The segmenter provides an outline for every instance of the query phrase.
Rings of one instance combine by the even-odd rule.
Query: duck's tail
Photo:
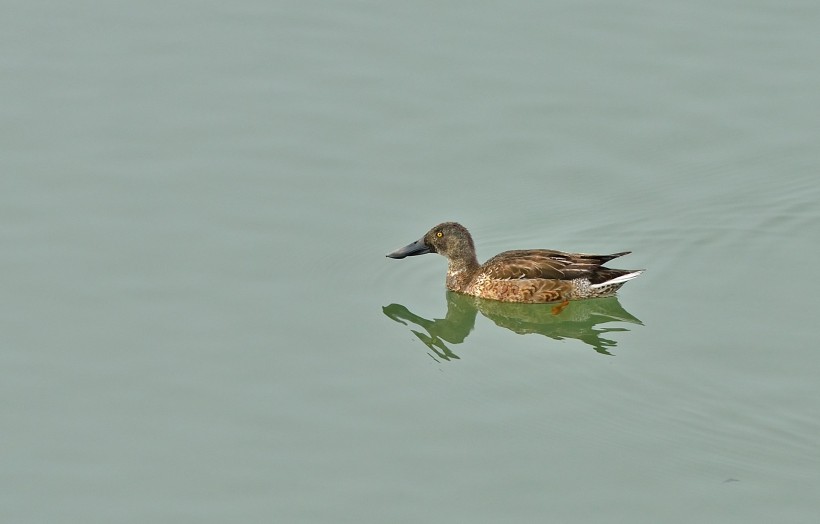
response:
[[[603,279],[596,283],[590,285],[590,289],[595,290],[605,288],[611,286],[616,286],[620,287],[624,283],[641,275],[646,270],[631,270],[603,269],[598,273]]]

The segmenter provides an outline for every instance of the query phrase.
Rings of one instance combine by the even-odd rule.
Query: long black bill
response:
[[[433,252],[430,247],[426,245],[423,238],[419,240],[386,255],[387,257],[395,259],[402,259],[408,256],[413,256],[431,253]]]

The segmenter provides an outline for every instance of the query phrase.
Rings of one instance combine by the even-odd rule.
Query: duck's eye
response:
[[[437,231],[436,233],[436,237],[441,238],[443,237],[443,232],[441,231]]]

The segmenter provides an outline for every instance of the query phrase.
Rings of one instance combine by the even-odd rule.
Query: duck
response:
[[[398,259],[432,253],[443,255],[448,261],[446,288],[452,291],[481,298],[505,302],[528,303],[543,303],[558,302],[565,304],[572,300],[612,296],[628,281],[637,277],[646,270],[607,269],[603,264],[632,252],[626,251],[605,255],[574,253],[545,249],[513,250],[500,253],[481,264],[477,260],[474,241],[467,228],[456,222],[444,222],[430,229],[421,239],[387,254],[387,258]]]

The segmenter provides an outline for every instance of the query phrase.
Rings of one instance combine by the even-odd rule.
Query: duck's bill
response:
[[[424,242],[424,238],[399,249],[386,255],[387,257],[395,259],[401,259],[409,256],[413,256],[431,253],[434,252]]]

